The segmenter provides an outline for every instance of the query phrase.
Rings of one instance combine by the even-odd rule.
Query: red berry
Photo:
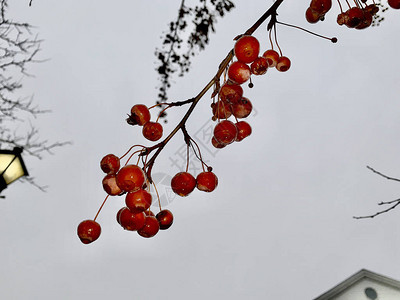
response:
[[[228,78],[238,84],[241,84],[249,80],[251,73],[250,67],[246,64],[242,62],[238,61],[236,61],[231,64],[228,70]]]
[[[273,67],[275,67],[277,63],[280,56],[276,51],[271,49],[264,52],[263,56],[267,61],[270,68]]]
[[[248,98],[244,97],[243,97],[240,102],[237,103],[232,106],[232,111],[233,115],[237,118],[245,118],[249,116],[252,110],[252,104]]]
[[[130,209],[132,213],[137,213],[142,212],[150,208],[152,201],[152,197],[150,193],[143,189],[139,189],[138,191],[127,193],[125,200],[126,206]]]
[[[259,57],[255,60],[254,60],[250,67],[251,69],[252,74],[257,75],[262,75],[266,73],[268,69],[268,64],[267,60],[263,57]]]
[[[150,210],[146,210],[145,213],[146,216],[155,216],[155,214]]]
[[[349,21],[349,17],[347,13],[348,12],[342,12],[344,13],[340,13],[337,17],[337,23],[340,25],[347,24]]]
[[[91,243],[98,239],[101,233],[101,227],[98,223],[93,220],[84,220],[78,225],[77,230],[78,237],[79,237],[82,243],[87,244]]]
[[[172,178],[171,183],[171,187],[174,192],[180,196],[186,196],[190,194],[194,189],[196,185],[196,180],[190,173],[186,172],[182,172],[178,173]]]
[[[140,229],[138,230],[138,234],[143,237],[148,238],[155,236],[158,233],[159,229],[160,229],[158,220],[155,217],[151,216],[146,216],[145,218],[145,222],[144,226]]]
[[[254,61],[258,56],[260,48],[260,45],[258,41],[255,37],[249,35],[245,35],[238,39],[236,43],[235,42],[234,51],[235,55],[240,62],[246,63],[250,63]]]
[[[106,192],[108,194],[112,196],[119,195],[123,192],[122,191],[118,185],[116,181],[116,175],[112,174],[109,174],[105,176],[102,181],[103,188]]]
[[[245,121],[241,121],[235,124],[237,128],[238,132],[237,136],[236,141],[239,142],[241,141],[252,133],[252,129],[250,125],[246,122]]]
[[[216,175],[212,172],[203,172],[198,174],[196,179],[197,185],[197,189],[201,190],[199,191],[212,192],[217,187],[218,183],[218,179]]]
[[[225,119],[229,118],[232,114],[230,107],[231,105],[227,103],[222,101],[219,101],[215,103],[212,103],[212,107],[213,115],[215,119]]]
[[[214,136],[217,142],[224,144],[229,144],[236,140],[237,132],[236,126],[232,122],[228,120],[224,120],[217,124],[214,129]]]
[[[171,211],[167,210],[162,210],[156,215],[156,219],[157,219],[159,224],[160,230],[165,230],[169,228],[173,223],[173,215]]]
[[[276,67],[277,70],[281,72],[285,72],[290,69],[291,63],[290,59],[284,56],[281,56],[278,61]]]
[[[149,110],[146,105],[140,104],[136,104],[138,105],[134,105],[131,109],[131,116],[130,114],[127,120],[128,124],[133,125],[137,125],[142,126],[148,122],[150,121],[150,114]]]
[[[400,0],[388,0],[388,4],[391,8],[396,9],[400,9]]]
[[[364,15],[363,11],[361,8],[355,7],[353,7],[346,11],[347,16],[348,14],[348,19],[345,25],[350,28],[354,28],[360,24],[363,19]]]
[[[310,7],[307,8],[305,15],[307,21],[312,24],[317,23],[319,20],[320,22],[321,14],[315,11]]]
[[[367,28],[372,25],[373,19],[373,15],[369,12],[365,10],[363,10],[363,18],[360,23],[360,24],[355,27],[355,28],[359,30]]]
[[[100,166],[103,172],[109,174],[116,174],[120,167],[120,159],[116,156],[113,154],[109,154],[105,156],[101,159]]]
[[[161,124],[157,122],[153,122],[149,121],[143,126],[142,133],[145,138],[151,141],[155,141],[159,140],[162,136],[163,132],[163,128]]]
[[[123,210],[128,208],[124,207],[122,208],[117,212],[116,217],[117,222],[121,225],[120,220],[120,216]]]
[[[125,230],[134,231],[141,229],[144,225],[146,216],[144,212],[137,213],[133,213],[126,207],[125,207],[120,211],[119,216],[119,222],[120,224]]]
[[[227,145],[222,143],[221,143],[216,140],[215,137],[212,137],[211,142],[214,147],[218,149],[224,148]]]
[[[311,9],[319,13],[320,14],[324,14],[328,12],[331,8],[332,4],[332,0],[312,0],[310,6]]]
[[[367,5],[364,9],[366,11],[373,15],[374,15],[379,11],[379,7],[375,4],[369,4],[371,5]],[[400,0],[398,0],[398,3],[400,3]]]
[[[141,189],[145,181],[145,175],[142,169],[136,165],[128,165],[120,169],[116,176],[116,180],[118,185],[121,189],[122,190],[126,192],[131,192]]]
[[[225,83],[221,88],[219,92],[219,98],[223,101],[232,104],[237,103],[242,98],[243,94],[243,90],[241,86],[237,84],[233,84]]]

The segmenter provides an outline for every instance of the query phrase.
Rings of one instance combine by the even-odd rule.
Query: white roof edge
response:
[[[332,297],[340,293],[358,281],[364,278],[368,278],[379,282],[400,290],[400,281],[376,273],[365,269],[363,269],[346,279],[323,294],[313,300],[328,300]]]

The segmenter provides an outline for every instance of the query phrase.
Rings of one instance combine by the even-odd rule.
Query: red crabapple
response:
[[[252,134],[252,129],[250,125],[246,122],[244,121],[240,121],[235,124],[238,132],[236,140],[238,142],[242,141],[242,140]]]
[[[138,191],[127,193],[125,200],[126,205],[130,210],[133,214],[134,213],[142,212],[150,208],[152,201],[152,197],[150,193],[143,189],[139,189]]]
[[[400,0],[388,0],[388,4],[391,8],[396,9],[400,9]]]
[[[276,67],[277,70],[281,72],[285,72],[290,69],[291,63],[290,59],[284,56],[281,56],[278,60]]]
[[[232,106],[232,111],[233,115],[237,118],[245,118],[249,116],[252,110],[252,104],[248,98],[244,97],[243,97],[240,102],[237,103]]]
[[[332,4],[332,0],[312,0],[310,6],[311,9],[317,12],[322,15],[322,14],[326,14],[331,8]]]
[[[254,60],[250,67],[251,69],[252,74],[257,75],[262,75],[266,73],[268,69],[268,64],[267,60],[263,57],[258,57],[258,58]]]
[[[103,172],[109,174],[116,174],[120,167],[120,159],[116,156],[113,154],[109,154],[105,156],[101,159],[100,166]]]
[[[260,48],[260,44],[256,38],[250,35],[245,35],[238,39],[236,43],[235,42],[234,51],[236,57],[237,57],[238,61],[245,63],[250,63],[254,61],[258,56]]]
[[[213,115],[215,119],[225,119],[229,118],[232,114],[230,107],[231,105],[225,102],[221,101],[217,101],[216,103],[212,103],[211,108],[212,106]]]
[[[225,83],[220,89],[219,94],[219,98],[223,101],[228,103],[233,104],[237,102],[242,98],[243,94],[243,90],[241,86],[237,84],[233,84]]]
[[[218,149],[221,149],[225,147],[227,145],[222,143],[221,143],[216,140],[215,137],[212,137],[211,142],[214,147]]]
[[[153,122],[149,121],[143,126],[142,133],[145,138],[151,141],[155,141],[159,140],[162,136],[163,132],[163,128],[161,124],[157,122]]]
[[[201,191],[208,192],[212,192],[217,187],[218,183],[218,179],[216,175],[212,172],[202,172],[198,174],[196,178],[197,185],[197,189]]]
[[[372,24],[373,20],[373,15],[369,12],[364,9],[363,12],[363,18],[360,23],[360,24],[355,27],[355,29],[361,30],[362,29],[368,28]]]
[[[241,84],[249,80],[251,73],[250,67],[246,64],[239,61],[236,61],[231,64],[228,70],[228,78],[238,84]]]
[[[305,15],[307,21],[312,24],[317,23],[319,20],[320,22],[321,14],[315,11],[310,7],[307,8]]]
[[[82,243],[87,244],[91,243],[98,239],[101,233],[101,227],[96,221],[92,220],[84,220],[79,224],[77,228],[77,232],[78,236]]]
[[[146,216],[144,212],[137,213],[133,213],[126,207],[124,207],[119,214],[119,222],[120,224],[125,230],[134,231],[141,229],[144,225]]]
[[[364,14],[362,9],[357,7],[353,7],[346,11],[346,13],[348,16],[348,20],[345,24],[346,26],[350,28],[354,28],[360,24],[363,18]]]
[[[165,230],[169,228],[173,223],[173,215],[171,211],[164,209],[166,210],[162,210],[156,215],[156,219],[158,220],[160,230]]]
[[[112,174],[108,174],[103,178],[102,183],[103,189],[105,190],[107,194],[112,195],[110,196],[120,195],[122,192],[121,188],[119,187],[116,181],[116,175]]]
[[[131,109],[131,116],[130,114],[127,120],[128,124],[133,125],[137,125],[142,126],[148,122],[150,121],[150,114],[149,110],[146,105],[140,104],[136,104],[138,105],[134,105]]]
[[[141,189],[145,181],[145,175],[142,169],[136,165],[127,165],[122,168],[119,171],[116,176],[116,180],[118,185],[121,189],[122,190],[126,192],[131,192]]]
[[[146,210],[145,213],[146,216],[155,216],[155,214],[150,210]]]
[[[143,227],[137,231],[139,235],[143,237],[148,238],[155,236],[158,233],[159,229],[160,229],[158,220],[155,217],[151,216],[146,216],[145,219],[145,223]]]
[[[237,135],[237,131],[236,127],[233,122],[232,122],[228,120],[223,120],[215,126],[214,131],[214,136],[216,140],[220,143],[225,144],[229,144],[235,141]]]
[[[120,216],[123,210],[128,208],[126,207],[121,208],[118,212],[117,211],[116,218],[117,222],[121,225],[120,220]]]
[[[280,56],[275,50],[274,50],[271,49],[264,52],[263,56],[267,61],[270,68],[275,67],[277,63]]]
[[[188,195],[193,191],[196,186],[196,180],[190,173],[186,172],[182,172],[178,173],[172,178],[171,183],[171,187],[174,192],[180,196],[184,197]]]

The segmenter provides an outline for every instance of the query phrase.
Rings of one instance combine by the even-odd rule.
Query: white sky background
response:
[[[400,183],[386,181],[365,168],[370,165],[389,175],[400,177],[398,154],[400,149],[398,96],[400,92],[398,22],[400,11],[389,10],[385,14],[386,20],[380,27],[357,31],[336,25],[337,6],[328,14],[325,22],[318,25],[307,24],[303,16],[309,1],[285,1],[279,10],[279,20],[297,24],[339,39],[337,45],[288,27],[278,26],[278,37],[284,54],[292,60],[292,68],[285,74],[270,69],[265,76],[254,78],[255,87],[244,91],[258,112],[247,119],[253,128],[252,136],[217,153],[214,157],[203,150],[219,178],[220,184],[215,192],[208,194],[195,191],[187,198],[177,198],[166,207],[174,213],[175,221],[172,227],[151,239],[143,239],[135,233],[125,231],[116,223],[115,214],[125,201],[123,197],[110,198],[98,219],[102,227],[102,236],[92,244],[83,246],[76,235],[76,227],[81,220],[93,218],[105,195],[101,185],[100,159],[107,153],[123,154],[131,145],[144,142],[139,129],[127,126],[125,118],[132,105],[139,103],[151,105],[155,102],[157,79],[154,50],[161,42],[159,37],[169,21],[175,19],[180,1],[60,1],[36,0],[29,9],[27,1],[10,1],[10,11],[16,20],[26,21],[37,26],[40,38],[45,39],[40,56],[51,60],[29,67],[35,78],[24,78],[23,96],[33,94],[38,104],[54,111],[33,121],[41,128],[41,138],[74,142],[41,161],[26,157],[28,170],[39,182],[51,186],[46,194],[27,184],[15,183],[2,193],[7,197],[0,201],[0,245],[0,299],[107,299],[118,297],[139,299],[313,299],[363,267],[400,280],[399,209],[372,220],[354,220],[351,216],[373,213],[379,208],[375,203],[396,199],[400,194]],[[182,100],[195,96],[215,73],[219,64],[233,45],[232,38],[248,29],[273,1],[235,1],[236,8],[218,23],[209,47],[194,59],[191,71],[185,78],[178,78],[170,92],[171,100]],[[183,142],[179,133],[155,163],[154,171],[171,175],[181,171],[169,162]],[[211,118],[208,93],[189,120],[188,131],[197,132]],[[166,132],[172,129],[186,109],[170,110]],[[264,50],[269,46],[264,26],[255,32]]]

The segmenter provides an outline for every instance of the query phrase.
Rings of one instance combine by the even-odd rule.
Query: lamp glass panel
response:
[[[17,156],[15,159],[8,168],[3,175],[4,178],[7,185],[24,175],[24,171],[21,165],[20,159]],[[10,163],[15,156],[16,155],[10,154],[0,154],[0,172],[1,174],[4,170]]]

